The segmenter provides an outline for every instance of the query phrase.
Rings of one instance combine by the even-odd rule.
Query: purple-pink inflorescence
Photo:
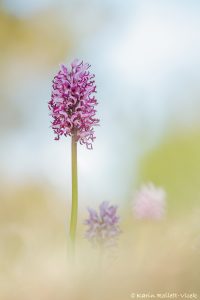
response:
[[[91,66],[89,64],[81,62],[76,59],[71,64],[71,69],[67,68],[65,65],[61,65],[60,70],[54,78],[52,88],[51,100],[48,102],[51,113],[50,114],[53,118],[51,127],[56,135],[55,139],[58,140],[62,135],[69,136],[76,135],[76,139],[82,144],[86,144],[87,149],[92,149],[92,143],[95,138],[94,133],[94,126],[98,125],[99,119],[95,118],[97,101],[94,95],[96,92],[96,87],[94,79],[95,75],[91,74],[88,70]]]
[[[164,189],[154,186],[154,184],[150,183],[149,183],[145,185],[142,185],[135,195],[134,199],[133,200],[133,210],[134,216],[138,219],[151,219],[158,220],[163,218],[165,214],[166,202],[166,193]]]
[[[89,208],[88,207],[89,217],[85,222],[85,223],[88,227],[87,231],[86,232],[86,238],[95,246],[106,247],[115,246],[117,241],[117,239],[121,231],[120,232],[119,223],[119,216],[117,216],[117,206],[113,206],[108,204],[110,203],[105,201],[100,204],[99,208],[99,212],[93,209]]]

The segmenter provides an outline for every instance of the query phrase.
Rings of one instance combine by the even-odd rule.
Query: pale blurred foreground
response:
[[[7,191],[3,196],[1,207],[0,228],[0,299],[5,300],[56,300],[68,299],[72,300],[81,299],[91,300],[131,299],[131,293],[168,292],[200,293],[199,281],[200,275],[200,242],[199,209],[178,218],[169,217],[162,221],[148,222],[134,221],[130,215],[121,215],[121,228],[123,232],[120,237],[118,248],[108,253],[99,256],[99,251],[92,248],[88,241],[83,238],[84,229],[81,224],[86,215],[79,215],[79,233],[76,262],[74,266],[69,263],[67,257],[67,244],[65,220],[66,216],[66,205],[59,199],[55,199],[53,194],[35,186],[22,188],[17,192]]]

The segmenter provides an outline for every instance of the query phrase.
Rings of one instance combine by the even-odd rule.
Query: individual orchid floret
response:
[[[94,246],[105,247],[115,246],[117,241],[117,239],[121,231],[120,232],[119,223],[119,217],[117,214],[117,206],[113,206],[108,204],[110,203],[105,201],[101,203],[99,207],[99,211],[93,210],[95,209],[88,208],[89,216],[89,218],[84,222],[88,227],[88,228],[86,232],[86,237]]]
[[[156,219],[158,220],[163,218],[165,214],[166,200],[166,194],[165,190],[159,187],[155,187],[152,183],[149,183],[145,185],[142,185],[135,195],[134,199],[133,200],[133,212],[136,219]]]
[[[92,149],[92,143],[95,139],[94,132],[94,126],[99,125],[99,119],[95,118],[96,113],[95,106],[97,105],[97,101],[94,95],[96,92],[96,87],[94,79],[95,75],[89,72],[90,65],[82,62],[76,59],[71,63],[71,67],[67,68],[65,65],[61,65],[60,69],[54,78],[52,88],[51,100],[48,102],[51,115],[53,119],[51,126],[56,135],[55,139],[59,140],[62,135],[67,136],[75,135],[77,140],[82,144],[86,144],[87,149]]]

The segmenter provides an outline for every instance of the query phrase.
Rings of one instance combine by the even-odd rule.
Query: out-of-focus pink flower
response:
[[[87,149],[92,149],[92,143],[95,138],[94,133],[94,126],[98,125],[99,119],[95,118],[97,101],[94,95],[96,92],[96,87],[94,79],[95,75],[91,74],[88,70],[91,66],[86,63],[80,62],[76,59],[71,64],[71,68],[68,69],[65,65],[61,65],[60,70],[54,78],[52,88],[51,100],[48,102],[50,111],[50,114],[53,118],[51,127],[56,135],[55,139],[58,140],[62,135],[67,136],[76,135],[77,139],[82,144],[86,144]]]
[[[135,195],[133,202],[133,210],[134,216],[138,219],[161,219],[163,218],[165,214],[166,198],[166,193],[163,189],[159,187],[155,187],[152,183],[149,183],[145,185],[142,185]]]
[[[88,209],[89,215],[88,219],[85,220],[84,224],[88,226],[85,237],[95,246],[106,247],[115,246],[119,235],[121,232],[119,226],[119,217],[117,214],[117,206],[109,205],[109,202],[105,201],[100,204],[99,208],[99,212],[93,209],[89,208]]]

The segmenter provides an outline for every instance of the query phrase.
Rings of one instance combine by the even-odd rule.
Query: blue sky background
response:
[[[79,146],[79,169],[80,195],[82,204],[110,200],[120,203],[129,194],[137,179],[141,159],[150,151],[162,143],[169,134],[178,130],[182,131],[199,126],[200,94],[199,80],[200,76],[200,2],[192,0],[188,1],[179,0],[159,1],[147,0],[133,1],[90,1],[18,0],[4,0],[1,6],[4,14],[21,21],[25,32],[30,26],[39,33],[41,29],[45,39],[51,41],[51,46],[43,49],[38,43],[34,44],[34,60],[30,53],[21,54],[23,42],[18,42],[18,53],[10,44],[9,53],[3,61],[4,66],[2,95],[5,103],[9,103],[8,108],[2,104],[1,135],[2,145],[0,159],[2,176],[5,182],[11,182],[15,185],[21,184],[29,179],[46,183],[63,193],[70,195],[70,139],[63,139],[59,143],[54,141],[47,109],[47,102],[50,96],[52,79],[60,62],[69,63],[75,56],[91,63],[93,71],[96,75],[101,125],[96,131],[97,139],[91,152]],[[57,57],[57,62],[49,63],[51,57],[65,46],[65,32],[70,38],[69,45],[70,51]],[[8,128],[11,121],[19,125]],[[13,40],[12,31],[9,38]],[[28,47],[29,40],[24,44]],[[46,56],[49,60],[45,61]]]

